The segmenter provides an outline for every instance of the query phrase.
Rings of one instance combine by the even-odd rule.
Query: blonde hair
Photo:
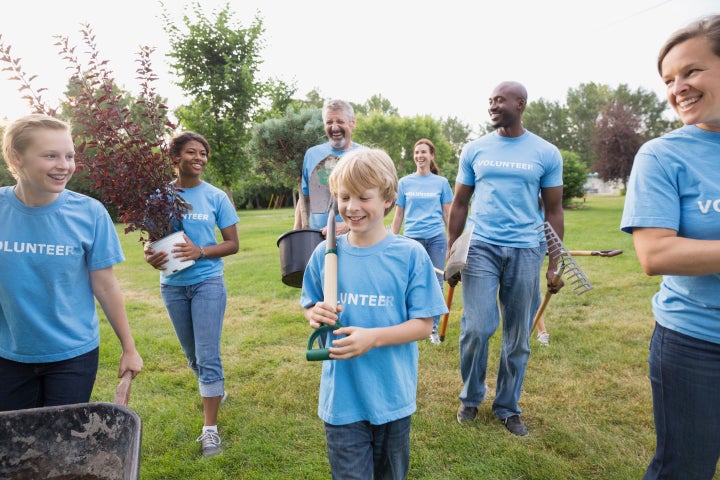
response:
[[[360,148],[347,153],[342,156],[333,170],[329,178],[329,187],[333,195],[337,198],[340,187],[355,195],[362,195],[366,190],[377,187],[383,199],[391,202],[391,206],[385,211],[385,216],[391,211],[397,198],[398,186],[398,180],[396,168],[392,160],[384,150],[371,148]]]
[[[11,174],[17,179],[18,177],[18,172],[12,160],[12,156],[24,153],[34,140],[34,135],[36,131],[43,129],[71,131],[71,126],[66,122],[44,114],[30,114],[17,119],[5,128],[3,139],[3,154],[5,162]]]

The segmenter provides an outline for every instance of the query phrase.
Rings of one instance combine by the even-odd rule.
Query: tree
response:
[[[462,122],[458,117],[449,117],[445,119],[440,119],[441,129],[444,136],[453,147],[455,152],[452,162],[456,164],[458,163],[460,154],[463,147],[469,140],[472,132],[472,128],[469,124]]]
[[[638,114],[630,107],[614,99],[602,112],[592,139],[592,146],[598,158],[591,168],[605,181],[620,180],[626,186],[635,155],[642,143],[642,137],[640,133],[642,123]]]
[[[354,110],[356,115],[361,115],[368,116],[374,113],[377,113],[389,116],[397,116],[398,112],[397,108],[393,106],[391,102],[379,94],[375,94],[363,104],[352,104]]]
[[[566,101],[568,113],[569,150],[573,151],[579,155],[582,162],[591,166],[595,161],[596,157],[591,145],[596,123],[600,112],[612,100],[612,92],[610,86],[592,83],[581,84],[578,88],[568,90]]]
[[[570,150],[572,145],[569,136],[570,129],[568,119],[568,109],[556,101],[554,102],[540,98],[539,100],[531,102],[528,104],[523,114],[523,124],[525,128],[547,140],[562,150]]]
[[[614,93],[614,99],[621,103],[626,105],[632,109],[637,115],[640,121],[640,132],[645,140],[661,136],[671,129],[679,127],[678,123],[665,119],[664,114],[668,109],[668,105],[665,99],[661,99],[653,92],[646,91],[641,87],[632,92],[626,84],[620,84]]]
[[[568,206],[574,198],[583,197],[585,193],[584,186],[587,180],[587,167],[581,162],[578,154],[565,150],[561,150],[561,154],[563,159],[563,206]]]
[[[413,149],[415,142],[421,138],[429,138],[436,147],[436,161],[442,175],[453,179],[457,171],[457,160],[453,164],[454,154],[454,148],[443,135],[440,122],[427,115],[411,117],[389,116],[376,112],[367,117],[362,117],[358,119],[353,139],[363,145],[381,148],[386,151],[395,163],[399,177],[415,171],[415,166],[413,158]]]
[[[267,94],[269,102],[269,106],[267,110],[260,112],[254,121],[261,122],[268,118],[275,118],[283,116],[287,109],[295,104],[292,97],[298,89],[294,83],[291,84],[278,79],[267,81]]]
[[[253,160],[253,170],[258,174],[264,176],[275,189],[293,191],[293,201],[295,201],[295,193],[300,191],[300,185],[303,160],[306,150],[312,146],[322,143],[324,139],[324,131],[321,110],[317,108],[305,109],[295,113],[292,108],[288,108],[285,115],[281,118],[273,118],[257,124],[252,128],[252,137],[248,145],[248,154]]]
[[[192,3],[192,15],[183,16],[184,31],[173,23],[165,9],[163,27],[170,40],[171,52],[167,55],[173,59],[171,65],[179,79],[177,83],[191,100],[190,104],[178,108],[175,113],[184,127],[202,133],[209,141],[213,150],[208,169],[213,178],[231,195],[231,189],[235,179],[250,168],[250,160],[246,154],[245,145],[250,140],[252,123],[263,111],[262,106],[270,93],[287,94],[291,89],[273,89],[276,84],[261,81],[258,77],[258,70],[261,63],[260,51],[264,45],[261,37],[264,32],[262,19],[257,16],[247,29],[236,25],[230,7],[227,3],[211,19],[206,17],[199,2]],[[282,100],[276,97],[271,101],[282,105]]]

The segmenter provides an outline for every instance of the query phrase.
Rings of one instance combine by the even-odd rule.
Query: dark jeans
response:
[[[720,455],[720,357],[720,345],[684,335],[656,324],[650,347],[649,362],[657,445],[655,454],[644,476],[645,480],[661,479],[670,480],[712,480]]]
[[[89,401],[95,381],[98,368],[99,349],[97,348],[87,353],[64,361],[45,363],[22,363],[0,358],[0,411],[84,403]]]
[[[358,422],[344,425],[331,425],[325,422],[325,428],[328,447],[328,454],[333,480],[401,480],[405,478],[408,472],[410,447],[409,440],[411,417],[407,417],[380,425],[373,425],[366,421]]]

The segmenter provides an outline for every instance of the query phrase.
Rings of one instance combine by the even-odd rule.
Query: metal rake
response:
[[[548,256],[556,261],[557,268],[556,275],[558,278],[565,274],[566,282],[578,295],[585,293],[593,288],[591,284],[557,234],[549,222],[545,222],[536,228],[540,232],[545,234],[548,250]]]
[[[545,234],[548,250],[548,256],[556,261],[557,269],[551,282],[554,285],[564,274],[568,286],[579,295],[585,293],[593,288],[591,284],[557,234],[553,228],[547,221],[535,228],[540,233]],[[535,328],[538,321],[546,308],[553,293],[548,290],[534,318],[531,329],[531,333]]]

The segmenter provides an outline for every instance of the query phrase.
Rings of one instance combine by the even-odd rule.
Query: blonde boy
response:
[[[324,243],[316,249],[305,271],[301,300],[307,321],[312,328],[341,321],[330,343],[331,360],[323,362],[318,412],[325,425],[328,453],[333,479],[403,479],[408,474],[410,417],[416,409],[418,350],[417,341],[428,337],[432,329],[433,317],[447,311],[429,256],[419,243],[388,231],[383,220],[391,210],[397,195],[397,174],[393,162],[384,151],[376,149],[360,149],[344,154],[328,179],[331,191],[337,201],[339,211],[350,232],[337,238],[338,266],[338,306],[323,303]]]

